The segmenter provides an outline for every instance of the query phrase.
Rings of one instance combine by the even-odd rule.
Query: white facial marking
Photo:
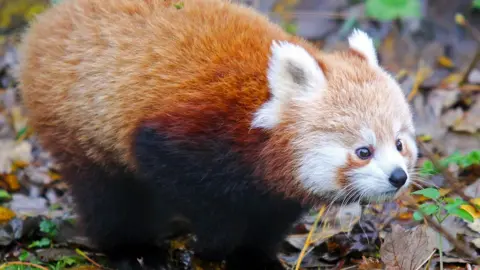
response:
[[[418,147],[416,143],[414,138],[410,135],[406,134],[402,136],[401,137],[403,143],[407,145],[408,149],[413,157],[414,158],[409,161],[413,163],[411,164],[410,165],[410,166],[414,166],[417,160],[418,152]]]
[[[349,35],[348,41],[350,48],[351,48],[360,53],[364,55],[371,66],[378,66],[378,62],[375,49],[374,44],[371,38],[364,32],[360,30],[356,29],[355,28],[350,36]]]
[[[374,132],[370,129],[366,128],[363,128],[361,131],[361,135],[363,139],[367,145],[364,146],[370,146],[368,145],[375,146],[376,146],[376,136]]]
[[[252,127],[270,129],[274,127],[280,122],[283,105],[291,100],[309,100],[312,95],[319,94],[326,84],[325,77],[323,72],[315,59],[302,47],[288,42],[277,42],[273,41],[271,47],[272,54],[269,61],[267,76],[270,91],[271,95],[271,99],[261,106],[259,110],[254,114],[254,118],[252,122]]]
[[[338,168],[342,167],[345,165],[348,153],[346,149],[334,141],[336,140],[330,136],[321,136],[315,141],[317,142],[314,147],[301,147],[305,149],[300,160],[299,174],[299,178],[303,185],[307,190],[320,195],[325,192],[339,190],[335,180],[337,177]]]
[[[382,193],[395,191],[397,189],[389,183],[389,178],[394,169],[401,168],[408,174],[407,163],[408,160],[397,150],[395,145],[380,145],[375,149],[374,158],[370,161],[368,165],[354,170],[351,173],[352,181],[355,182],[361,192],[365,192],[366,196],[375,197],[381,195]],[[409,178],[404,186],[409,184],[410,180]]]

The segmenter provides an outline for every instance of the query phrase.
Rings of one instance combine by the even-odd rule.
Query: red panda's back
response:
[[[235,6],[228,2],[219,0],[187,0],[177,4],[163,0],[72,0],[64,2],[41,15],[26,35],[23,46],[20,73],[20,83],[33,128],[37,131],[43,144],[56,155],[68,154],[72,156],[85,153],[94,160],[101,162],[114,158],[128,164],[131,136],[140,121],[164,112],[188,99],[217,99],[220,104],[224,98],[244,99],[245,111],[252,110],[267,98],[266,80],[265,76],[269,47],[273,39],[290,39],[283,31],[249,9]],[[251,81],[240,96],[238,84],[247,79]],[[215,83],[221,77],[223,82]]]

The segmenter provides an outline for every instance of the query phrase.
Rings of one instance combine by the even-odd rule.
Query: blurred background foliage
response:
[[[64,0],[0,0],[0,35],[4,35],[24,25],[28,21],[32,19],[34,15],[43,11],[51,4],[56,4]],[[350,0],[350,5],[358,4],[363,2],[365,6],[363,15],[369,18],[381,21],[386,21],[405,18],[420,18],[422,15],[422,3],[427,2],[422,0]],[[287,21],[291,20],[287,14],[295,10],[296,6],[303,2],[309,2],[298,0],[276,0],[271,7],[271,12],[279,14],[283,14],[284,19]],[[252,1],[241,1],[239,2],[249,3],[256,7],[264,2],[273,2],[268,0],[254,0]],[[296,27],[292,24],[284,23],[286,30],[293,33],[296,32]],[[480,0],[471,0],[471,7],[480,9]],[[328,2],[328,0],[311,0],[311,2]]]

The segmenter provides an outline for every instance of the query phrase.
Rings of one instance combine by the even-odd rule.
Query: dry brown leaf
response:
[[[383,265],[381,261],[379,259],[373,258],[365,258],[363,255],[362,262],[358,265],[358,269],[361,270],[379,269],[383,269]]]
[[[27,126],[27,118],[23,115],[22,110],[20,106],[16,106],[12,108],[10,113],[12,118],[14,130],[17,132],[18,132]]]
[[[472,241],[471,242],[478,248],[480,248],[480,238],[477,238]]]
[[[476,133],[480,128],[480,99],[478,99],[475,103],[463,116],[453,127],[453,130],[460,132]]]
[[[20,189],[20,185],[16,176],[16,175],[13,174],[9,174],[4,177],[4,181],[8,184],[9,191],[17,191]]]
[[[453,68],[454,66],[454,64],[452,60],[448,57],[444,56],[441,56],[437,58],[437,60],[438,64],[439,64],[443,67],[449,68]]]
[[[16,142],[12,140],[0,140],[0,173],[8,174],[12,172],[14,167],[14,162],[19,161],[27,163],[31,162],[32,158],[32,146],[29,142],[25,141],[20,142]]]
[[[476,218],[478,219],[475,219],[473,223],[468,223],[467,225],[470,229],[479,233],[480,233],[480,219]]]
[[[380,251],[381,259],[385,264],[387,269],[392,269],[413,270],[424,264],[427,259],[429,258],[436,246],[435,238],[433,238],[427,232],[428,227],[424,225],[420,225],[410,230],[405,230],[399,225],[392,225],[392,233],[388,233],[382,246]]]
[[[9,221],[16,216],[14,212],[13,211],[9,209],[4,207],[0,207],[0,223],[8,222]]]

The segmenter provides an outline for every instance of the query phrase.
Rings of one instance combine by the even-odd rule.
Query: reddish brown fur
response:
[[[265,144],[263,132],[251,129],[252,114],[269,98],[266,74],[272,40],[286,40],[302,46],[316,58],[326,74],[331,92],[322,103],[339,105],[312,115],[311,123],[329,123],[322,130],[334,129],[347,134],[358,128],[355,124],[342,125],[328,122],[329,113],[352,114],[352,122],[366,116],[355,116],[346,105],[343,112],[337,110],[344,102],[357,96],[350,88],[362,82],[382,81],[377,72],[370,68],[362,55],[352,50],[325,55],[304,40],[291,36],[259,14],[250,9],[219,0],[185,0],[183,8],[179,10],[164,0],[135,1],[131,0],[67,0],[41,15],[25,37],[22,53],[20,81],[26,105],[30,111],[30,119],[42,142],[55,156],[60,157],[65,153],[71,153],[70,163],[82,159],[85,152],[92,161],[100,163],[116,162],[135,168],[135,162],[131,154],[131,144],[135,129],[144,121],[160,127],[172,136],[191,136],[205,133],[212,136],[222,128],[222,134],[234,142],[234,149],[242,153],[246,160],[260,160],[258,167],[268,179],[278,179],[273,186],[291,194],[299,192],[294,172],[297,166],[290,143],[295,134],[288,125],[296,122],[298,112],[295,107],[288,108],[283,122],[271,132],[271,137]],[[221,119],[221,126],[214,126],[212,119]],[[378,96],[371,96],[372,106],[376,106]],[[382,130],[384,123],[376,123],[378,130]]]

